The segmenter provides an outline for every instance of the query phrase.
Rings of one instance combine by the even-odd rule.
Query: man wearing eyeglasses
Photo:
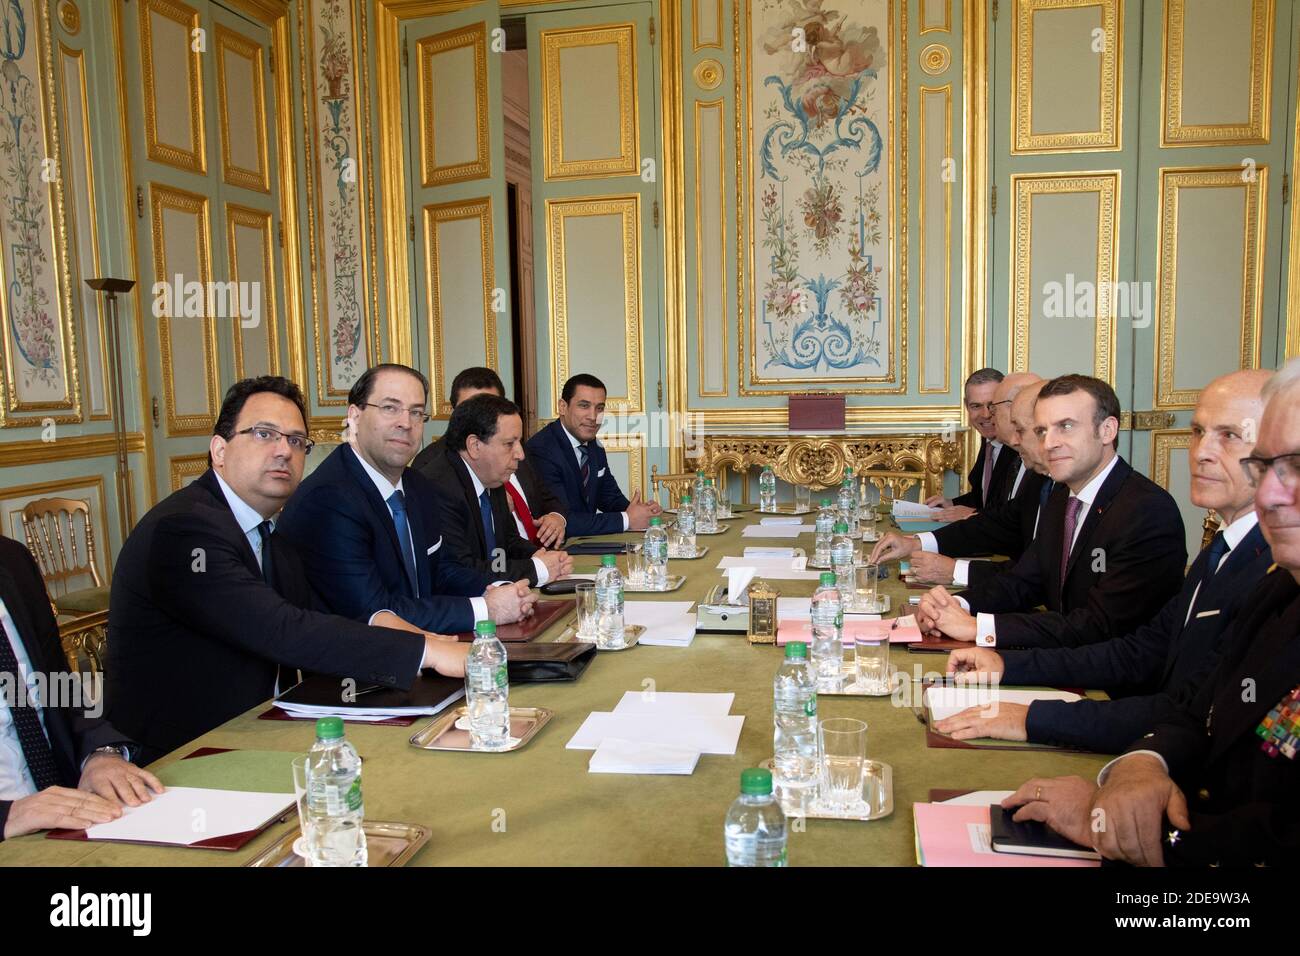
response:
[[[454,677],[463,676],[467,646],[417,629],[388,610],[375,614],[369,625],[324,612],[295,547],[276,531],[276,516],[298,487],[311,446],[304,400],[298,385],[275,375],[237,382],[226,394],[209,445],[210,470],[151,509],[127,538],[116,564],[110,601],[105,714],[117,729],[141,745],[143,765],[264,701],[297,681],[299,670],[406,689],[425,666]]]
[[[350,390],[347,416],[349,437],[302,484],[280,516],[280,530],[299,548],[312,584],[331,611],[365,622],[378,610],[388,610],[424,630],[446,633],[469,632],[480,619],[509,624],[529,614],[536,599],[525,580],[489,587],[493,578],[453,560],[444,544],[433,482],[406,465],[419,446],[427,413],[427,379],[416,369],[396,364],[379,364],[361,375]]]
[[[944,509],[941,520],[960,520],[1006,497],[1005,486],[1009,474],[1014,477],[1017,456],[1007,450],[997,434],[994,403],[994,393],[1004,377],[1001,371],[991,368],[982,368],[971,374],[964,385],[964,400],[971,424],[981,435],[980,448],[968,477],[970,491],[949,500],[940,495],[932,496],[924,502],[929,506]]]

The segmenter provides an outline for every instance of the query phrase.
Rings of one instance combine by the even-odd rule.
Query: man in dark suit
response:
[[[1006,377],[995,392],[995,414],[999,437],[1009,449],[1019,454],[1020,462],[1009,487],[1007,499],[966,518],[932,532],[905,535],[894,532],[887,533],[872,550],[872,563],[910,558],[912,580],[928,584],[956,584],[961,587],[979,587],[995,575],[1009,570],[1031,543],[1036,532],[1039,511],[1050,492],[1043,489],[1050,484],[1033,429],[1033,410],[1039,390],[1045,382],[1030,373],[1017,373]],[[970,556],[1006,554],[1012,561],[969,561]]]
[[[1113,389],[1099,378],[1068,374],[1044,384],[1035,405],[1036,425],[1055,487],[1043,514],[1038,535],[1011,571],[996,576],[979,588],[954,596],[939,587],[922,597],[917,613],[922,629],[987,646],[1014,647],[1075,646],[1122,636],[1151,619],[1181,588],[1186,559],[1184,531],[1179,508],[1168,493],[1132,469],[1115,451],[1120,409]]]
[[[525,579],[537,587],[572,572],[572,560],[566,552],[544,549],[520,536],[503,487],[523,456],[521,415],[515,403],[491,394],[481,394],[456,406],[449,420],[443,457],[431,465],[430,476],[436,488],[440,520],[451,559],[498,579]]]
[[[1246,600],[1274,562],[1255,515],[1254,490],[1238,463],[1254,449],[1254,433],[1243,422],[1258,422],[1263,408],[1260,392],[1271,373],[1245,369],[1214,380],[1202,392],[1192,420],[1189,453],[1191,500],[1196,507],[1216,511],[1223,526],[1193,563],[1179,594],[1151,621],[1122,638],[1076,647],[995,651],[976,647],[955,651],[949,658],[948,672],[985,682],[1022,685],[1081,686],[1106,690],[1112,700],[1038,701],[1025,705],[1000,702],[996,708],[973,708],[937,723],[935,729],[960,739],[983,737],[1054,744],[1115,754],[1184,706],[1207,679],[1219,660],[1230,624],[1250,607]]]
[[[1002,441],[998,439],[995,420],[994,393],[1004,377],[1001,371],[991,368],[982,368],[971,374],[964,385],[964,400],[971,424],[981,435],[980,447],[968,477],[969,491],[950,500],[940,495],[930,496],[924,504],[944,510],[939,520],[959,520],[1005,498],[1005,484],[1009,473],[1014,473],[1016,456],[1006,449]]]
[[[579,373],[564,383],[559,404],[560,416],[529,439],[525,448],[542,480],[566,501],[568,512],[568,534],[573,537],[645,530],[651,518],[662,510],[656,502],[642,502],[639,490],[634,490],[631,501],[623,494],[609,468],[606,452],[596,438],[605,411],[606,387],[597,377]]]
[[[504,486],[520,534],[532,542],[549,548],[558,547],[566,537],[567,507],[536,473],[526,456]],[[489,393],[505,398],[504,385],[495,371],[485,367],[471,367],[458,373],[452,381],[449,399],[453,407],[478,394]],[[422,450],[411,463],[412,468],[428,476],[434,463],[445,454],[445,435],[438,438]]]
[[[308,477],[287,504],[279,520],[279,530],[299,550],[314,588],[330,611],[362,621],[385,609],[424,630],[445,633],[469,632],[480,619],[509,624],[527,615],[536,599],[526,581],[490,588],[491,578],[473,569],[461,566],[444,556],[433,482],[406,466],[427,416],[427,381],[421,373],[404,365],[384,364],[366,370],[351,388],[347,413],[349,441],[339,447]]]
[[[467,646],[422,633],[387,610],[375,614],[370,626],[323,612],[295,548],[275,532],[274,518],[299,485],[310,444],[304,400],[297,385],[276,375],[236,382],[226,393],[209,446],[210,470],[151,509],[127,538],[115,568],[110,603],[106,698],[108,719],[144,747],[143,763],[170,751],[293,685],[297,669],[407,689],[425,666],[451,676],[463,676]]]
[[[29,551],[16,541],[0,535],[0,840],[52,828],[82,829],[120,817],[122,805],[139,806],[164,789],[155,776],[129,762],[139,752],[135,744],[100,716],[94,683],[69,670],[41,573]]]
[[[1003,803],[1019,807],[1017,818],[1042,820],[1077,843],[1094,846],[1107,858],[1139,865],[1226,866],[1288,866],[1300,851],[1300,820],[1295,813],[1300,791],[1297,709],[1300,696],[1300,500],[1300,362],[1292,360],[1268,386],[1254,454],[1243,462],[1255,484],[1255,503],[1260,525],[1277,564],[1251,594],[1232,631],[1221,662],[1190,703],[1133,744],[1128,752],[1102,769],[1096,786],[1077,777],[1031,779]]]

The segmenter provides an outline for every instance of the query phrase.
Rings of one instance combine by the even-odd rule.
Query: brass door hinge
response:
[[[659,229],[660,221],[659,204],[657,199],[654,199],[652,207],[652,219],[654,229]]]
[[[991,18],[993,21],[997,21],[999,13],[999,4],[998,0],[992,0],[992,5]]]
[[[275,63],[274,50],[270,49],[268,52],[268,67],[271,74],[275,74]]]
[[[663,407],[663,389],[662,380],[659,380],[657,388],[657,402],[659,407]]]
[[[415,240],[415,229],[414,218],[413,214],[408,217],[408,225],[409,241],[414,242]]]
[[[402,52],[402,65],[404,68],[409,66],[409,52],[407,47],[403,45]]]
[[[136,209],[138,218],[143,219],[144,217],[144,199],[143,188],[137,185],[136,194]]]
[[[656,41],[656,35],[655,20],[652,15],[649,20],[649,43],[653,46]]]
[[[991,205],[990,216],[996,216],[998,195],[997,185],[996,184],[991,187]]]
[[[1284,172],[1282,178],[1282,202],[1285,206],[1289,201],[1289,173]]]
[[[151,411],[153,427],[158,429],[160,422],[160,418],[159,403],[157,397],[152,397],[151,402]]]

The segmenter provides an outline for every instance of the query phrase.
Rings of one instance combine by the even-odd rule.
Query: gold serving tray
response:
[[[676,554],[670,552],[668,556],[669,560],[694,560],[706,557],[710,550],[707,546],[702,548],[697,548],[696,552],[690,555]]]
[[[413,824],[364,820],[362,826],[366,838],[369,867],[403,867],[430,838],[429,828]],[[284,867],[307,867],[307,861],[292,850],[295,842],[301,837],[301,826],[294,826],[289,832],[244,866],[261,868]]]
[[[631,587],[625,584],[624,589],[624,594],[659,593],[666,593],[675,591],[682,587],[686,580],[686,575],[673,575],[671,574],[666,576],[666,587],[662,589],[641,588]]]
[[[593,641],[580,640],[577,635],[576,627],[569,625],[556,640],[557,643],[580,643],[589,644],[599,651],[613,652],[626,650],[636,645],[646,629],[644,625],[625,625],[624,632],[624,645],[620,647],[601,647]],[[662,592],[646,592],[650,593],[664,593]]]
[[[474,750],[470,745],[470,735],[468,730],[457,729],[454,725],[459,718],[467,714],[468,706],[462,705],[437,716],[434,721],[417,731],[410,739],[410,743],[419,749],[456,752],[500,754],[522,749],[553,716],[553,711],[546,708],[510,707],[511,735],[519,742],[497,751]]]
[[[863,777],[863,793],[864,805],[859,808],[851,808],[846,812],[833,812],[820,806],[816,799],[804,808],[783,807],[788,817],[803,817],[809,819],[822,819],[864,821],[877,820],[891,815],[894,809],[892,770],[891,765],[878,761],[869,759],[865,762]],[[772,762],[770,758],[759,766],[771,770]]]

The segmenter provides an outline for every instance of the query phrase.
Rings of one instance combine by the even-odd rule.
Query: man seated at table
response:
[[[949,524],[935,531],[908,535],[890,531],[872,548],[871,563],[909,559],[913,579],[924,584],[955,584],[961,587],[978,587],[997,574],[1008,571],[1033,541],[1040,509],[1050,493],[1050,479],[1046,478],[1046,467],[1038,453],[1039,443],[1033,429],[1033,408],[1044,381],[1031,373],[1014,373],[1000,382],[993,398],[998,438],[1021,458],[1006,499],[967,518]],[[969,561],[971,555],[1006,554],[1012,561]]]
[[[226,392],[209,445],[210,470],[151,509],[128,536],[115,565],[110,601],[106,697],[107,719],[142,746],[141,762],[148,763],[295,684],[300,670],[407,689],[425,666],[451,676],[463,676],[467,645],[417,630],[389,611],[380,611],[368,625],[323,612],[295,547],[275,531],[275,517],[301,482],[305,459],[311,448],[304,399],[298,385],[276,375],[238,381]]]
[[[963,519],[1005,498],[1007,476],[1014,472],[1016,456],[1009,452],[998,437],[994,415],[994,393],[1004,378],[1002,371],[991,368],[983,368],[971,373],[964,386],[964,400],[972,425],[981,436],[980,448],[968,477],[969,491],[950,500],[940,495],[931,496],[924,501],[926,505],[941,509],[939,520],[950,521]]]
[[[1108,383],[1088,376],[1066,374],[1042,385],[1035,407],[1035,421],[1051,477],[1057,484],[1046,506],[1037,536],[1013,569],[955,597],[939,586],[922,597],[916,615],[923,630],[958,640],[1003,647],[1075,646],[1120,637],[1151,619],[1181,587],[1186,558],[1183,523],[1176,503],[1166,491],[1130,467],[1115,451],[1120,412],[1118,399]]]
[[[348,397],[349,442],[341,445],[303,481],[279,518],[279,531],[298,548],[313,587],[331,611],[363,622],[385,608],[423,630],[447,633],[470,631],[480,619],[508,624],[528,615],[536,599],[526,580],[491,588],[487,574],[457,564],[443,553],[433,482],[406,466],[427,418],[427,381],[421,372],[403,365],[386,364],[370,368],[357,379]]]
[[[973,647],[952,652],[947,669],[959,679],[1018,685],[1077,686],[1105,690],[1113,700],[1040,700],[1027,705],[1001,702],[995,707],[972,708],[937,723],[935,729],[959,739],[982,737],[1052,744],[1115,754],[1188,702],[1217,665],[1229,625],[1249,608],[1246,599],[1274,561],[1255,514],[1254,491],[1239,462],[1253,451],[1255,431],[1263,408],[1260,392],[1271,372],[1245,369],[1213,380],[1202,392],[1192,419],[1189,454],[1191,501],[1198,508],[1215,510],[1223,526],[1192,564],[1179,594],[1151,621],[1123,637],[1079,647],[1007,650]]]
[[[0,535],[0,677],[4,686],[0,694],[0,841],[50,828],[81,829],[121,817],[123,805],[137,807],[165,789],[154,775],[130,762],[140,748],[97,714],[93,681],[69,672],[56,622],[39,569],[27,547]]]
[[[529,458],[525,455],[504,486],[514,519],[521,535],[532,543],[551,548],[561,545],[566,537],[567,507],[536,473]],[[505,398],[504,385],[495,371],[485,367],[471,367],[458,373],[452,381],[449,398],[453,408],[462,402],[479,394],[488,393]],[[424,448],[411,463],[412,468],[428,476],[434,463],[445,454],[445,433]]]
[[[1030,779],[1002,805],[1017,808],[1016,818],[1042,821],[1077,843],[1096,847],[1105,858],[1140,865],[1229,866],[1290,866],[1300,851],[1300,821],[1294,812],[1300,797],[1300,764],[1296,759],[1300,692],[1300,489],[1300,361],[1293,360],[1270,381],[1254,454],[1242,462],[1255,486],[1255,503],[1259,523],[1277,564],[1252,591],[1229,634],[1220,664],[1189,703],[1130,745],[1128,752],[1101,769],[1096,785],[1077,776]]]
[[[595,438],[604,416],[607,390],[601,380],[590,374],[577,374],[568,379],[562,388],[558,418],[540,430],[527,441],[526,448],[542,481],[565,500],[568,510],[568,535],[576,537],[645,530],[651,517],[662,512],[658,502],[642,502],[639,490],[635,490],[630,501],[623,493],[609,468],[606,451]]]
[[[500,580],[526,579],[536,587],[572,572],[572,560],[566,552],[542,548],[520,535],[510,510],[504,485],[523,457],[521,413],[515,403],[491,394],[481,394],[456,406],[448,423],[444,455],[432,464],[429,474],[437,490],[437,500],[445,545],[452,560]]]

